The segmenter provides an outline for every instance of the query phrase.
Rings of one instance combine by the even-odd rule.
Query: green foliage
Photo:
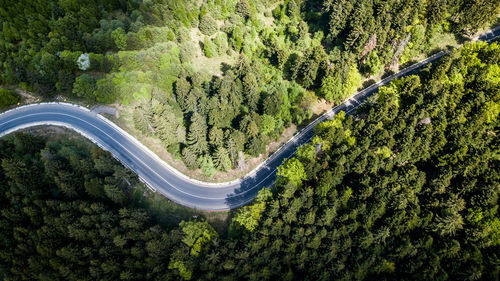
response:
[[[382,71],[384,66],[381,61],[376,51],[372,51],[368,56],[366,62],[366,69],[369,74],[374,75],[375,75],[381,72]]]
[[[236,5],[235,11],[241,16],[246,19],[247,18],[249,17],[251,12],[251,8],[247,0],[240,0]]]
[[[188,269],[182,261],[178,260],[176,260],[172,258],[168,266],[169,269],[176,269],[179,271],[179,275],[185,280],[191,280],[192,276],[192,271]]]
[[[205,37],[203,41],[203,47],[204,53],[207,58],[211,58],[217,55],[218,55],[218,50],[216,45],[207,37]]]
[[[189,128],[189,131],[187,139],[189,147],[197,154],[200,155],[208,150],[207,133],[207,129],[206,120],[199,113],[195,112],[191,118],[191,124]]]
[[[237,212],[231,221],[232,225],[236,225],[238,227],[242,227],[247,230],[251,232],[255,230],[259,223],[261,217],[266,208],[267,202],[272,196],[271,191],[267,188],[262,188],[259,192],[251,206],[246,206],[239,208]]]
[[[2,144],[2,171],[0,177],[2,200],[2,237],[0,272],[10,275],[3,279],[171,280],[180,278],[215,279],[343,279],[496,279],[498,213],[494,206],[498,185],[494,144],[500,107],[495,93],[499,78],[498,45],[481,43],[464,46],[441,65],[428,70],[417,79],[414,75],[383,88],[374,104],[363,109],[357,120],[338,114],[334,120],[320,124],[312,143],[297,152],[298,163],[290,159],[281,169],[275,196],[236,217],[244,231],[239,240],[226,240],[218,245],[208,243],[199,256],[187,256],[191,249],[181,241],[181,229],[167,234],[148,223],[131,224],[129,217],[143,217],[139,213],[115,210],[129,208],[130,200],[125,179],[131,179],[107,157],[96,152],[86,161],[84,156],[51,148],[39,153],[39,145]],[[156,137],[174,154],[181,152],[185,164],[193,170],[201,166],[207,175],[234,167],[246,167],[242,150],[255,156],[265,152],[266,145],[288,126],[311,117],[316,93],[336,104],[355,92],[362,80],[357,67],[366,74],[377,73],[385,66],[408,62],[416,56],[446,45],[444,39],[467,34],[496,19],[499,0],[477,1],[385,1],[296,1],[275,2],[210,0],[201,3],[190,1],[61,1],[43,0],[10,2],[0,7],[0,83],[23,85],[45,95],[74,94],[93,102],[108,103],[119,102],[134,109],[133,124],[142,134]],[[189,34],[196,25],[207,37],[202,52],[213,58],[202,64],[195,63],[199,42]],[[83,54],[88,54],[90,64],[83,74],[75,61]],[[483,212],[480,222],[470,222],[466,207]],[[90,198],[102,205],[90,208]]]
[[[208,14],[204,15],[200,18],[199,26],[198,26],[202,34],[209,36],[213,35],[218,29],[217,22]]]
[[[20,96],[14,93],[13,91],[5,89],[0,89],[0,108],[4,108],[8,107],[17,103],[21,100]]]
[[[276,122],[274,118],[270,115],[265,114],[261,116],[261,130],[262,134],[267,135],[272,134],[270,133],[274,132],[276,126]]]
[[[182,240],[171,236],[153,222],[145,210],[140,208],[133,197],[139,184],[138,178],[112,158],[109,153],[76,141],[49,141],[26,134],[16,134],[11,136],[3,137],[0,141],[0,179],[1,201],[0,264],[2,269],[0,275],[5,279],[15,279],[82,280],[88,278],[99,280],[118,280],[132,272],[135,279],[163,278],[172,274],[164,266],[170,259],[169,243],[180,244]],[[151,258],[148,263],[141,262]]]
[[[344,96],[342,90],[342,85],[340,75],[336,74],[332,74],[324,77],[321,83],[320,93],[327,101],[332,102],[339,103],[343,100]]]
[[[127,37],[125,31],[123,30],[124,29],[120,27],[111,32],[111,37],[113,40],[117,49],[120,50],[125,50],[127,47]]]
[[[213,42],[217,47],[218,55],[222,56],[225,55],[229,47],[228,44],[227,34],[225,33],[218,33],[213,40]]]
[[[84,98],[90,100],[95,101],[96,97],[95,98],[96,83],[96,79],[88,74],[85,73],[76,78],[73,87],[73,92],[76,96]]]
[[[216,150],[214,154],[213,162],[215,167],[220,170],[222,171],[226,171],[230,170],[232,165],[228,152],[223,146],[219,146]]]
[[[183,234],[182,242],[187,245],[190,249],[190,254],[194,256],[198,256],[203,250],[206,244],[216,240],[218,236],[217,232],[205,221],[200,222],[192,221],[187,222],[183,221],[178,225],[181,227]]]
[[[304,166],[298,159],[294,158],[286,160],[278,169],[277,173],[277,177],[278,176],[286,178],[289,182],[293,183],[296,185],[301,185],[303,180],[306,179],[306,175],[304,170]]]
[[[204,175],[210,178],[213,177],[217,170],[216,169],[213,161],[211,157],[207,155],[202,156],[198,158],[198,163]],[[227,159],[223,159],[219,162],[217,162],[221,168],[222,169],[224,168],[227,162],[222,162],[223,161]]]

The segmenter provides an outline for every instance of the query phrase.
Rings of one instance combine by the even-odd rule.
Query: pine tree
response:
[[[224,147],[218,147],[215,152],[214,154],[213,161],[216,168],[222,171],[226,171],[231,169],[231,161],[229,157],[229,155],[227,151]]]
[[[200,155],[208,150],[207,133],[207,126],[205,118],[198,113],[194,112],[191,118],[191,126],[190,124],[187,140],[187,142],[190,148],[195,154]]]

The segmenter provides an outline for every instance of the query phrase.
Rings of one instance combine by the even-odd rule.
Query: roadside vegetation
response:
[[[232,211],[225,227],[215,229],[205,218],[188,219],[184,210],[161,213],[174,219],[166,223],[160,222],[150,197],[144,198],[136,176],[112,159],[109,153],[83,145],[76,141],[51,140],[20,133],[0,139],[0,275],[3,279],[48,280],[408,280],[491,280],[498,278],[500,258],[499,172],[498,143],[500,104],[500,48],[499,44],[473,43],[456,50],[435,65],[426,67],[418,74],[396,80],[380,89],[378,96],[358,110],[355,116],[336,115],[335,119],[319,124],[312,142],[301,147],[294,158],[287,160],[278,170],[278,179],[274,187],[262,189],[252,204]],[[182,222],[171,223],[180,216]]]
[[[21,97],[14,92],[14,91],[6,89],[1,89],[0,87],[0,109],[7,108],[20,102],[21,98]]]
[[[313,115],[312,108],[320,97],[336,105],[361,86],[364,79],[381,75],[386,69],[390,71],[420,55],[435,51],[445,39],[451,43],[456,36],[469,35],[497,19],[499,0],[456,1],[452,0],[434,1],[358,0],[354,1],[308,0],[265,1],[261,0],[201,1],[119,1],[115,0],[69,1],[40,0],[36,1],[1,2],[0,65],[0,83],[16,84],[50,98],[59,95],[92,103],[116,103],[131,116],[129,130],[136,132],[138,137],[151,136],[161,140],[164,148],[175,158],[181,159],[188,169],[199,169],[207,179],[217,173],[245,167],[249,159],[265,153],[267,144],[276,140],[292,124],[299,125]]]

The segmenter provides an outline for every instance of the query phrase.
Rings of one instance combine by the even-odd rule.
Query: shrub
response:
[[[95,101],[96,97],[94,96],[94,92],[96,88],[96,82],[95,78],[89,75],[84,73],[75,79],[75,81],[73,85],[73,94],[91,101]]]
[[[206,57],[209,58],[216,56],[218,54],[217,49],[217,48],[213,42],[207,37],[206,36],[203,42],[203,46],[204,52]]]
[[[250,6],[247,0],[240,0],[236,5],[236,12],[244,18],[248,18],[250,14]]]
[[[218,27],[216,22],[210,15],[206,14],[200,19],[199,28],[201,32],[202,33],[209,36],[214,34],[217,31]]]
[[[217,34],[213,41],[214,43],[217,47],[218,53],[219,55],[223,55],[227,53],[228,47],[227,37],[226,33],[221,33]]]
[[[21,99],[19,95],[15,94],[13,91],[5,89],[0,89],[0,108],[5,108],[15,104],[19,102],[20,100]]]
[[[180,61],[184,63],[189,62],[195,57],[196,51],[196,46],[191,42],[183,42],[180,46]]]

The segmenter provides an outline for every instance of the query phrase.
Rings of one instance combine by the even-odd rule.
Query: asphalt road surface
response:
[[[409,74],[423,66],[436,60],[449,52],[442,51],[376,83],[357,93],[339,105],[331,109],[304,128],[257,168],[246,176],[238,180],[225,183],[205,183],[190,179],[168,165],[152,152],[131,136],[111,122],[100,115],[85,108],[65,103],[46,103],[23,106],[0,114],[0,137],[24,128],[40,125],[55,125],[70,128],[90,139],[102,148],[111,152],[115,158],[138,174],[141,180],[152,189],[162,194],[171,200],[182,205],[198,209],[215,211],[232,209],[249,203],[261,188],[270,186],[276,180],[276,169],[283,161],[294,154],[298,146],[308,142],[314,135],[314,126],[341,111],[352,114],[357,107],[377,91],[379,87],[392,80]],[[491,41],[498,37],[500,30],[498,27],[478,37],[477,40]]]

